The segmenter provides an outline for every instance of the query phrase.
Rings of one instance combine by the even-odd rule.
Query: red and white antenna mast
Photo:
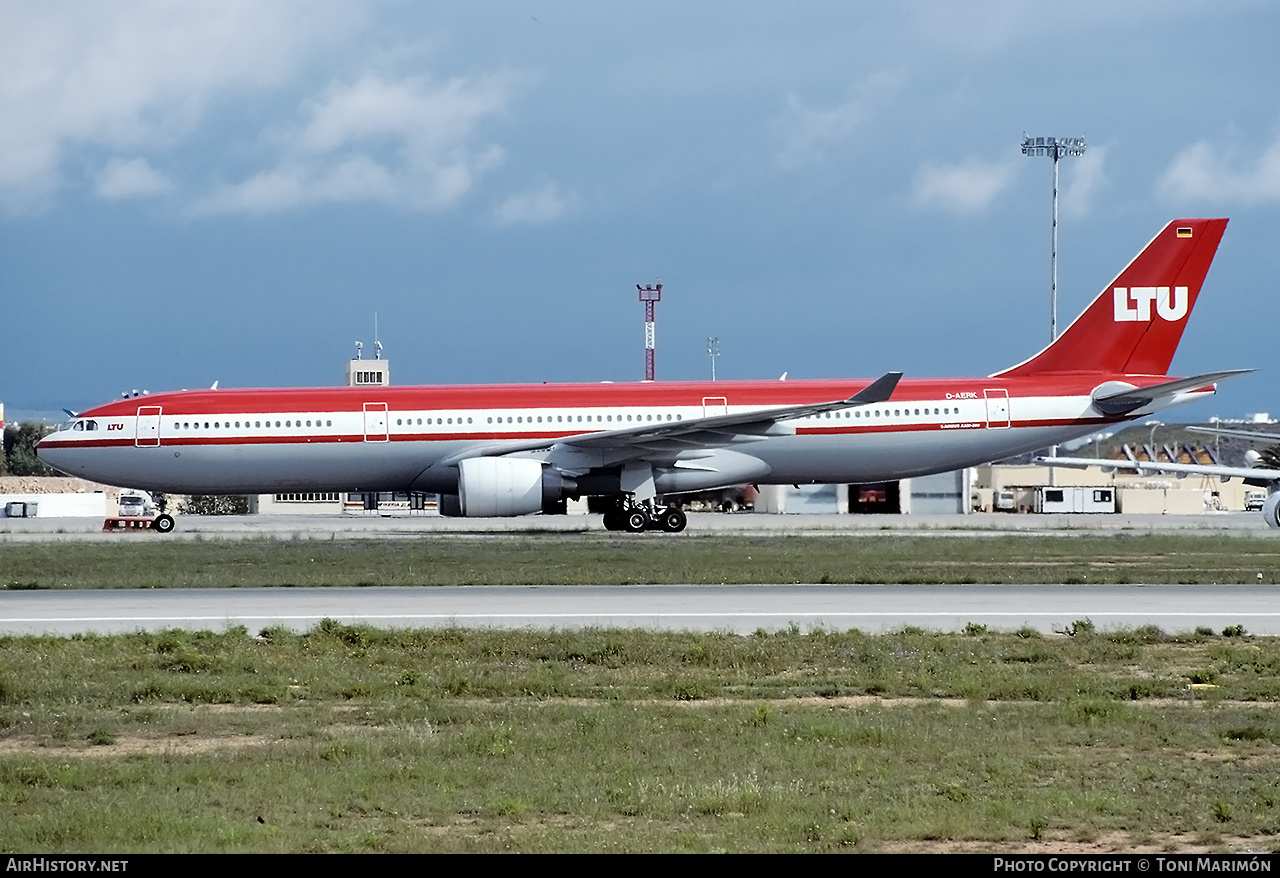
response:
[[[651,286],[642,286],[638,284],[639,300],[645,304],[645,381],[655,381],[655,303],[661,299],[662,283]]]

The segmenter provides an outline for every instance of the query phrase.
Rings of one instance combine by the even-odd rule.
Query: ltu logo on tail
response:
[[[1154,301],[1158,317],[1168,321],[1175,321],[1187,316],[1189,298],[1187,287],[1173,287],[1171,296],[1171,287],[1115,287],[1113,291],[1114,295],[1114,321],[1119,322],[1147,322],[1151,320],[1151,306]]]

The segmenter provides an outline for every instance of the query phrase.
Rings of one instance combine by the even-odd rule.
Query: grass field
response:
[[[0,848],[13,852],[278,851],[518,851],[1275,850],[1280,848],[1280,640],[1202,630],[1175,637],[1154,629],[1101,633],[1081,619],[1072,637],[993,632],[972,625],[964,634],[823,632],[737,635],[594,630],[568,632],[386,631],[327,622],[302,635],[283,630],[0,638]]]
[[[327,621],[306,634],[273,629],[70,637],[0,637],[0,850],[21,853],[192,851],[1280,851],[1280,639],[1204,629],[1175,635],[1150,628],[1102,632],[1080,619],[1067,636],[970,628],[962,633],[759,632],[751,636],[631,631],[379,630]],[[6,543],[0,547],[0,585],[10,589],[490,584],[843,582],[1248,583],[1280,577],[1280,543],[1263,537],[1171,535],[772,537],[573,534],[487,539]]]
[[[111,543],[11,543],[0,545],[0,588],[117,588],[515,584],[908,583],[1255,583],[1280,581],[1280,541],[1264,536],[1154,534],[953,536],[893,534],[874,537],[628,536],[586,534],[475,538],[440,537],[414,540],[229,540],[163,541],[140,538]]]

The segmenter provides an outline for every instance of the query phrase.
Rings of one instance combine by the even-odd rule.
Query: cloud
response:
[[[100,197],[107,199],[120,199],[165,194],[173,189],[173,184],[167,177],[155,170],[147,160],[141,157],[128,160],[117,158],[111,160],[98,175],[95,190]]]
[[[772,126],[782,145],[775,159],[784,170],[792,170],[821,161],[830,149],[850,139],[872,116],[882,103],[898,89],[898,78],[883,73],[874,75],[851,87],[847,99],[838,105],[825,109],[813,109],[804,105],[796,95],[788,94],[787,110],[773,121]]]
[[[1252,162],[1241,160],[1236,149],[1217,150],[1206,142],[1199,142],[1180,152],[1157,182],[1157,192],[1170,201],[1204,201],[1214,203],[1234,202],[1248,204],[1280,202],[1280,136],[1276,136]]]
[[[1069,217],[1077,219],[1087,217],[1091,211],[1094,199],[1110,185],[1104,169],[1107,150],[1106,146],[1096,147],[1087,147],[1083,155],[1066,159],[1064,167],[1060,167],[1060,172],[1067,182],[1061,193],[1061,204],[1063,212]]]
[[[85,147],[137,153],[165,149],[190,134],[213,103],[231,94],[242,96],[276,88],[293,74],[304,60],[344,35],[359,17],[354,5],[341,2],[318,4],[286,0],[265,4],[251,0],[177,4],[158,0],[95,4],[51,1],[39,3],[6,3],[0,39],[0,159],[0,205],[11,212],[42,208],[67,181],[64,164],[71,149]]]
[[[274,167],[239,182],[223,185],[195,205],[194,213],[273,212],[319,203],[350,202],[377,202],[417,209],[438,209],[453,205],[469,191],[481,175],[502,163],[505,154],[498,145],[478,142],[480,124],[505,112],[514,80],[505,74],[453,79],[439,84],[421,76],[394,78],[369,73],[348,84],[333,85],[322,97],[303,103],[301,124],[273,135],[270,148],[278,154]]]
[[[563,194],[555,184],[549,181],[543,181],[527,191],[513,195],[505,200],[494,209],[494,217],[499,225],[530,224],[539,224],[551,222],[560,218],[577,205],[578,198],[573,194]]]
[[[992,201],[1012,184],[1022,167],[1021,161],[1013,159],[997,162],[986,162],[976,159],[968,159],[958,164],[925,163],[916,173],[912,187],[912,201],[918,209],[939,211],[956,214],[972,214],[986,209]]]

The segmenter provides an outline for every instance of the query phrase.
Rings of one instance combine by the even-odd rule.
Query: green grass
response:
[[[117,543],[5,543],[0,587],[11,589],[508,584],[821,583],[1056,583],[1079,584],[1136,583],[1255,583],[1259,572],[1268,584],[1280,579],[1280,541],[1262,536],[1123,534],[1062,537],[906,535],[894,534],[874,538],[702,536],[572,534],[483,539],[445,537],[411,540],[334,540],[124,541]]]
[[[557,631],[384,630],[327,621],[308,632],[167,632],[108,636],[0,637],[0,848],[8,852],[283,851],[675,851],[1012,850],[1091,843],[1124,851],[1141,842],[1157,849],[1280,848],[1280,711],[1280,640],[1199,632],[1174,636],[1153,628],[1102,633],[1081,626],[1075,637],[989,632],[975,626],[964,634],[784,631],[745,636],[612,630]]]

